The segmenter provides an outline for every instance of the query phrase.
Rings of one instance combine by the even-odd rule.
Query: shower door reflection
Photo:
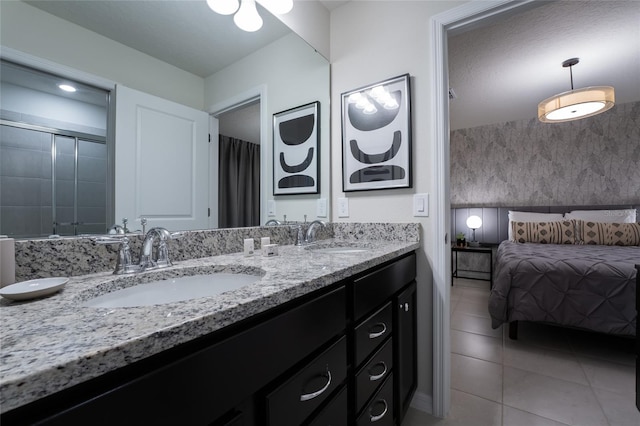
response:
[[[103,138],[76,134],[17,123],[3,121],[0,129],[0,233],[16,238],[46,237],[53,234],[64,236],[92,233],[104,233],[106,229],[107,203],[107,148]]]

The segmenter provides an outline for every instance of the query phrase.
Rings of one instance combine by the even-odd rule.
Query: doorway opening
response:
[[[256,226],[260,226],[260,188],[261,166],[260,99],[257,98],[218,115],[218,227],[223,228],[230,228]]]

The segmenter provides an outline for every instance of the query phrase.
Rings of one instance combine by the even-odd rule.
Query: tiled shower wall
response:
[[[640,200],[640,101],[618,105],[603,114],[585,119],[566,123],[546,124],[534,119],[508,122],[451,131],[451,207],[476,206],[558,205],[637,204]]]

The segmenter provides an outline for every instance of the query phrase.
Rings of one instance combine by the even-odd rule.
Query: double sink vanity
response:
[[[64,290],[50,297],[23,302],[0,300],[3,325],[0,372],[1,424],[198,424],[229,425],[400,425],[416,386],[416,250],[420,245],[418,224],[332,224],[326,238],[305,246],[293,246],[295,229],[284,226],[190,232],[170,245],[174,266],[127,275],[113,275],[111,271],[96,272],[96,250],[105,250],[86,241],[27,242],[15,252],[24,277],[55,276],[55,271],[67,271],[71,277]],[[242,238],[267,236],[280,245],[278,256],[242,255]],[[64,244],[76,244],[73,264],[36,268],[37,258],[59,254]],[[123,291],[136,293],[125,302],[112,295]],[[165,286],[158,297],[144,291],[158,285]],[[115,251],[105,252],[113,268]]]

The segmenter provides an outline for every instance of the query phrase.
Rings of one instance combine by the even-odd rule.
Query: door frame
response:
[[[450,151],[448,55],[447,35],[449,31],[480,25],[481,21],[514,11],[521,12],[524,7],[530,7],[535,0],[496,0],[488,2],[473,1],[431,17],[431,67],[432,137],[435,142],[432,164],[435,180],[436,217],[432,224],[435,237],[432,242],[433,264],[433,385],[432,415],[444,418],[449,412],[451,400],[450,389],[451,385],[450,344],[450,287],[451,283],[450,254]]]
[[[267,85],[259,85],[243,92],[233,97],[210,106],[208,110],[211,117],[210,124],[210,135],[212,143],[210,145],[210,163],[209,167],[210,173],[210,206],[215,199],[217,209],[218,196],[217,177],[213,176],[212,170],[218,170],[218,141],[219,135],[218,116],[244,106],[257,100],[260,104],[260,207],[260,224],[264,222],[267,216],[267,202],[269,191],[266,190],[268,186],[269,182],[267,174],[268,168],[268,139],[267,130],[269,126],[267,111]],[[218,215],[216,211],[215,218],[215,227],[217,228]],[[212,212],[211,218],[215,217]]]

